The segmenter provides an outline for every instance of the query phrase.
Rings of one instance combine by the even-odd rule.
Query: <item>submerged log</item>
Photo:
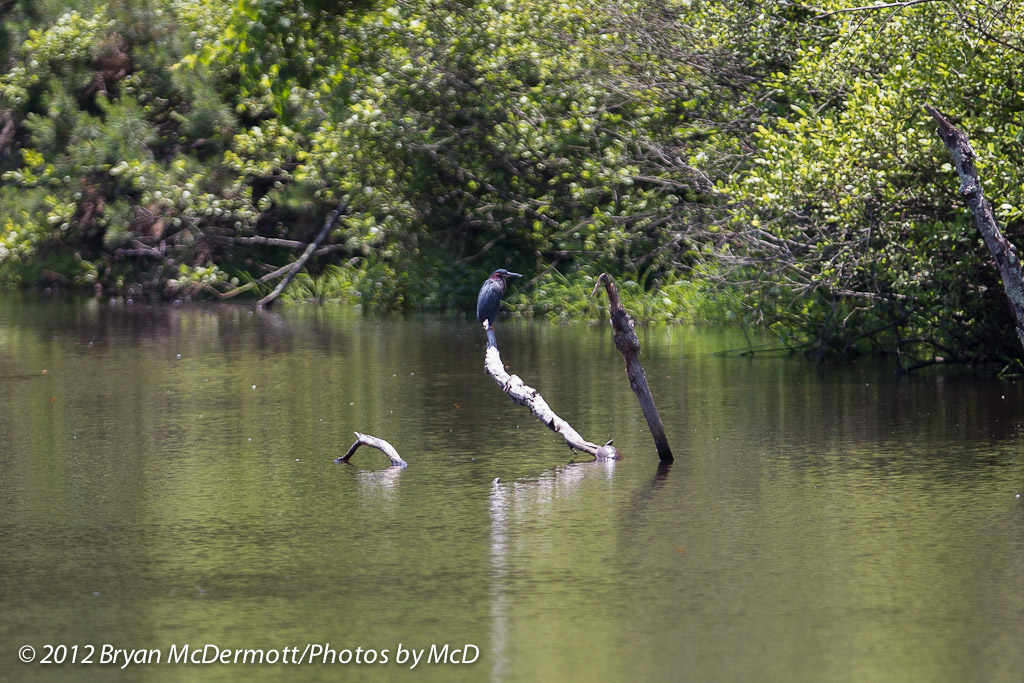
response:
[[[500,356],[493,327],[485,322],[483,324],[487,337],[487,346],[485,356],[485,370],[503,389],[512,400],[521,405],[528,407],[535,416],[551,430],[561,435],[571,449],[585,452],[599,459],[609,460],[622,458],[617,450],[611,445],[611,441],[602,446],[584,439],[572,426],[553,411],[537,390],[525,384],[519,376],[507,372]]]
[[[631,388],[638,398],[643,413],[647,421],[656,446],[659,457],[662,462],[672,462],[674,458],[666,437],[663,425],[648,384],[645,372],[639,360],[640,345],[635,333],[632,320],[626,312],[620,301],[615,283],[608,274],[602,272],[591,294],[595,296],[602,283],[607,291],[611,309],[611,322],[614,332],[614,342],[624,359]]]
[[[1015,321],[1018,337],[1024,347],[1024,273],[1016,247],[1006,239],[996,222],[991,205],[984,195],[981,183],[974,161],[977,157],[966,134],[953,125],[945,115],[926,103],[923,108],[938,122],[938,135],[951,154],[960,182],[958,191],[969,207],[974,217],[976,226],[993,256],[1001,276],[1011,311]]]
[[[387,441],[371,435],[354,432],[356,439],[355,443],[351,446],[345,454],[334,461],[338,463],[343,462],[348,462],[356,450],[362,445],[373,447],[383,452],[390,460],[393,466],[397,466],[404,467],[408,464],[402,458],[394,447]]]

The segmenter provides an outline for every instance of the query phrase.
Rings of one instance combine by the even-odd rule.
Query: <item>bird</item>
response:
[[[500,300],[506,289],[506,279],[510,277],[523,277],[519,274],[502,268],[493,272],[482,285],[478,295],[477,306],[477,319],[488,329],[492,326],[497,316],[500,306]]]

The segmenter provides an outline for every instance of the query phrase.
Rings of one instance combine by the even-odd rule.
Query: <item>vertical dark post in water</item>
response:
[[[938,123],[938,134],[950,153],[960,181],[959,194],[967,203],[974,217],[976,226],[993,256],[1002,279],[1005,292],[1015,321],[1018,337],[1024,346],[1024,272],[1016,247],[1006,239],[996,222],[991,205],[985,197],[974,160],[977,156],[966,135],[956,127],[940,112],[926,103],[923,107]]]
[[[596,295],[598,289],[603,283],[608,295],[611,311],[611,322],[614,332],[614,343],[624,358],[631,388],[637,396],[655,442],[660,460],[664,462],[672,462],[674,458],[666,437],[663,424],[659,415],[647,382],[644,370],[639,360],[640,346],[633,327],[633,323],[620,302],[616,286],[612,278],[607,273],[602,273],[592,293]]]

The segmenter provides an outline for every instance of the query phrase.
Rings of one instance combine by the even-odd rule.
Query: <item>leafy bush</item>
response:
[[[736,204],[727,251],[721,251],[744,295],[746,319],[766,323],[790,344],[822,353],[877,350],[977,361],[1017,356],[1020,352],[998,275],[962,201],[956,195],[957,180],[923,104],[929,102],[957,118],[974,139],[981,176],[1011,239],[1021,237],[1024,188],[1019,179],[1024,91],[1011,81],[1024,65],[1024,45],[1011,28],[1022,10],[1005,6],[1002,14],[976,2],[957,8],[942,2],[902,8],[831,14],[817,19],[830,33],[829,39],[802,46],[791,69],[776,73],[769,83],[777,110],[768,113],[753,135],[754,153],[749,166],[726,186]],[[985,30],[973,21],[986,11]]]
[[[518,312],[562,318],[601,317],[601,307],[589,299],[590,280],[604,270],[615,275],[638,318],[663,321],[711,317],[767,326],[787,345],[820,353],[884,350],[912,356],[981,360],[1018,355],[999,281],[959,199],[949,164],[921,105],[928,101],[958,118],[979,149],[982,178],[1011,239],[1020,236],[1024,203],[1019,175],[1024,93],[1017,82],[1024,48],[1014,28],[1024,10],[1012,3],[924,3],[847,11],[833,0],[819,10],[785,0],[694,3],[677,0],[509,0],[447,4],[432,0],[237,0],[229,9],[211,0],[64,2],[0,3],[0,204],[0,277],[4,282],[91,287],[112,294],[160,297],[217,296],[241,284],[256,294],[314,238],[328,213],[342,203],[348,211],[286,296],[351,301],[372,309],[469,309],[485,274],[502,265],[525,273],[529,282],[509,300]]]

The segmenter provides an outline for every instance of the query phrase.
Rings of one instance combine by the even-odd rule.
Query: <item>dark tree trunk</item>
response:
[[[1018,338],[1024,348],[1024,275],[1017,250],[1005,237],[996,222],[991,205],[984,195],[981,183],[974,161],[977,156],[966,135],[949,121],[947,117],[927,103],[924,108],[938,123],[938,134],[951,155],[960,181],[959,192],[971,210],[977,227],[994,258],[1002,279],[1006,296],[1015,321]]]
[[[602,273],[592,293],[594,295],[603,283],[608,294],[611,310],[611,322],[614,332],[614,342],[624,359],[631,388],[638,398],[643,413],[647,421],[661,461],[672,462],[674,458],[666,437],[663,425],[648,384],[645,372],[639,360],[640,345],[635,333],[632,320],[626,312],[619,299],[617,288],[612,278],[607,273]]]

